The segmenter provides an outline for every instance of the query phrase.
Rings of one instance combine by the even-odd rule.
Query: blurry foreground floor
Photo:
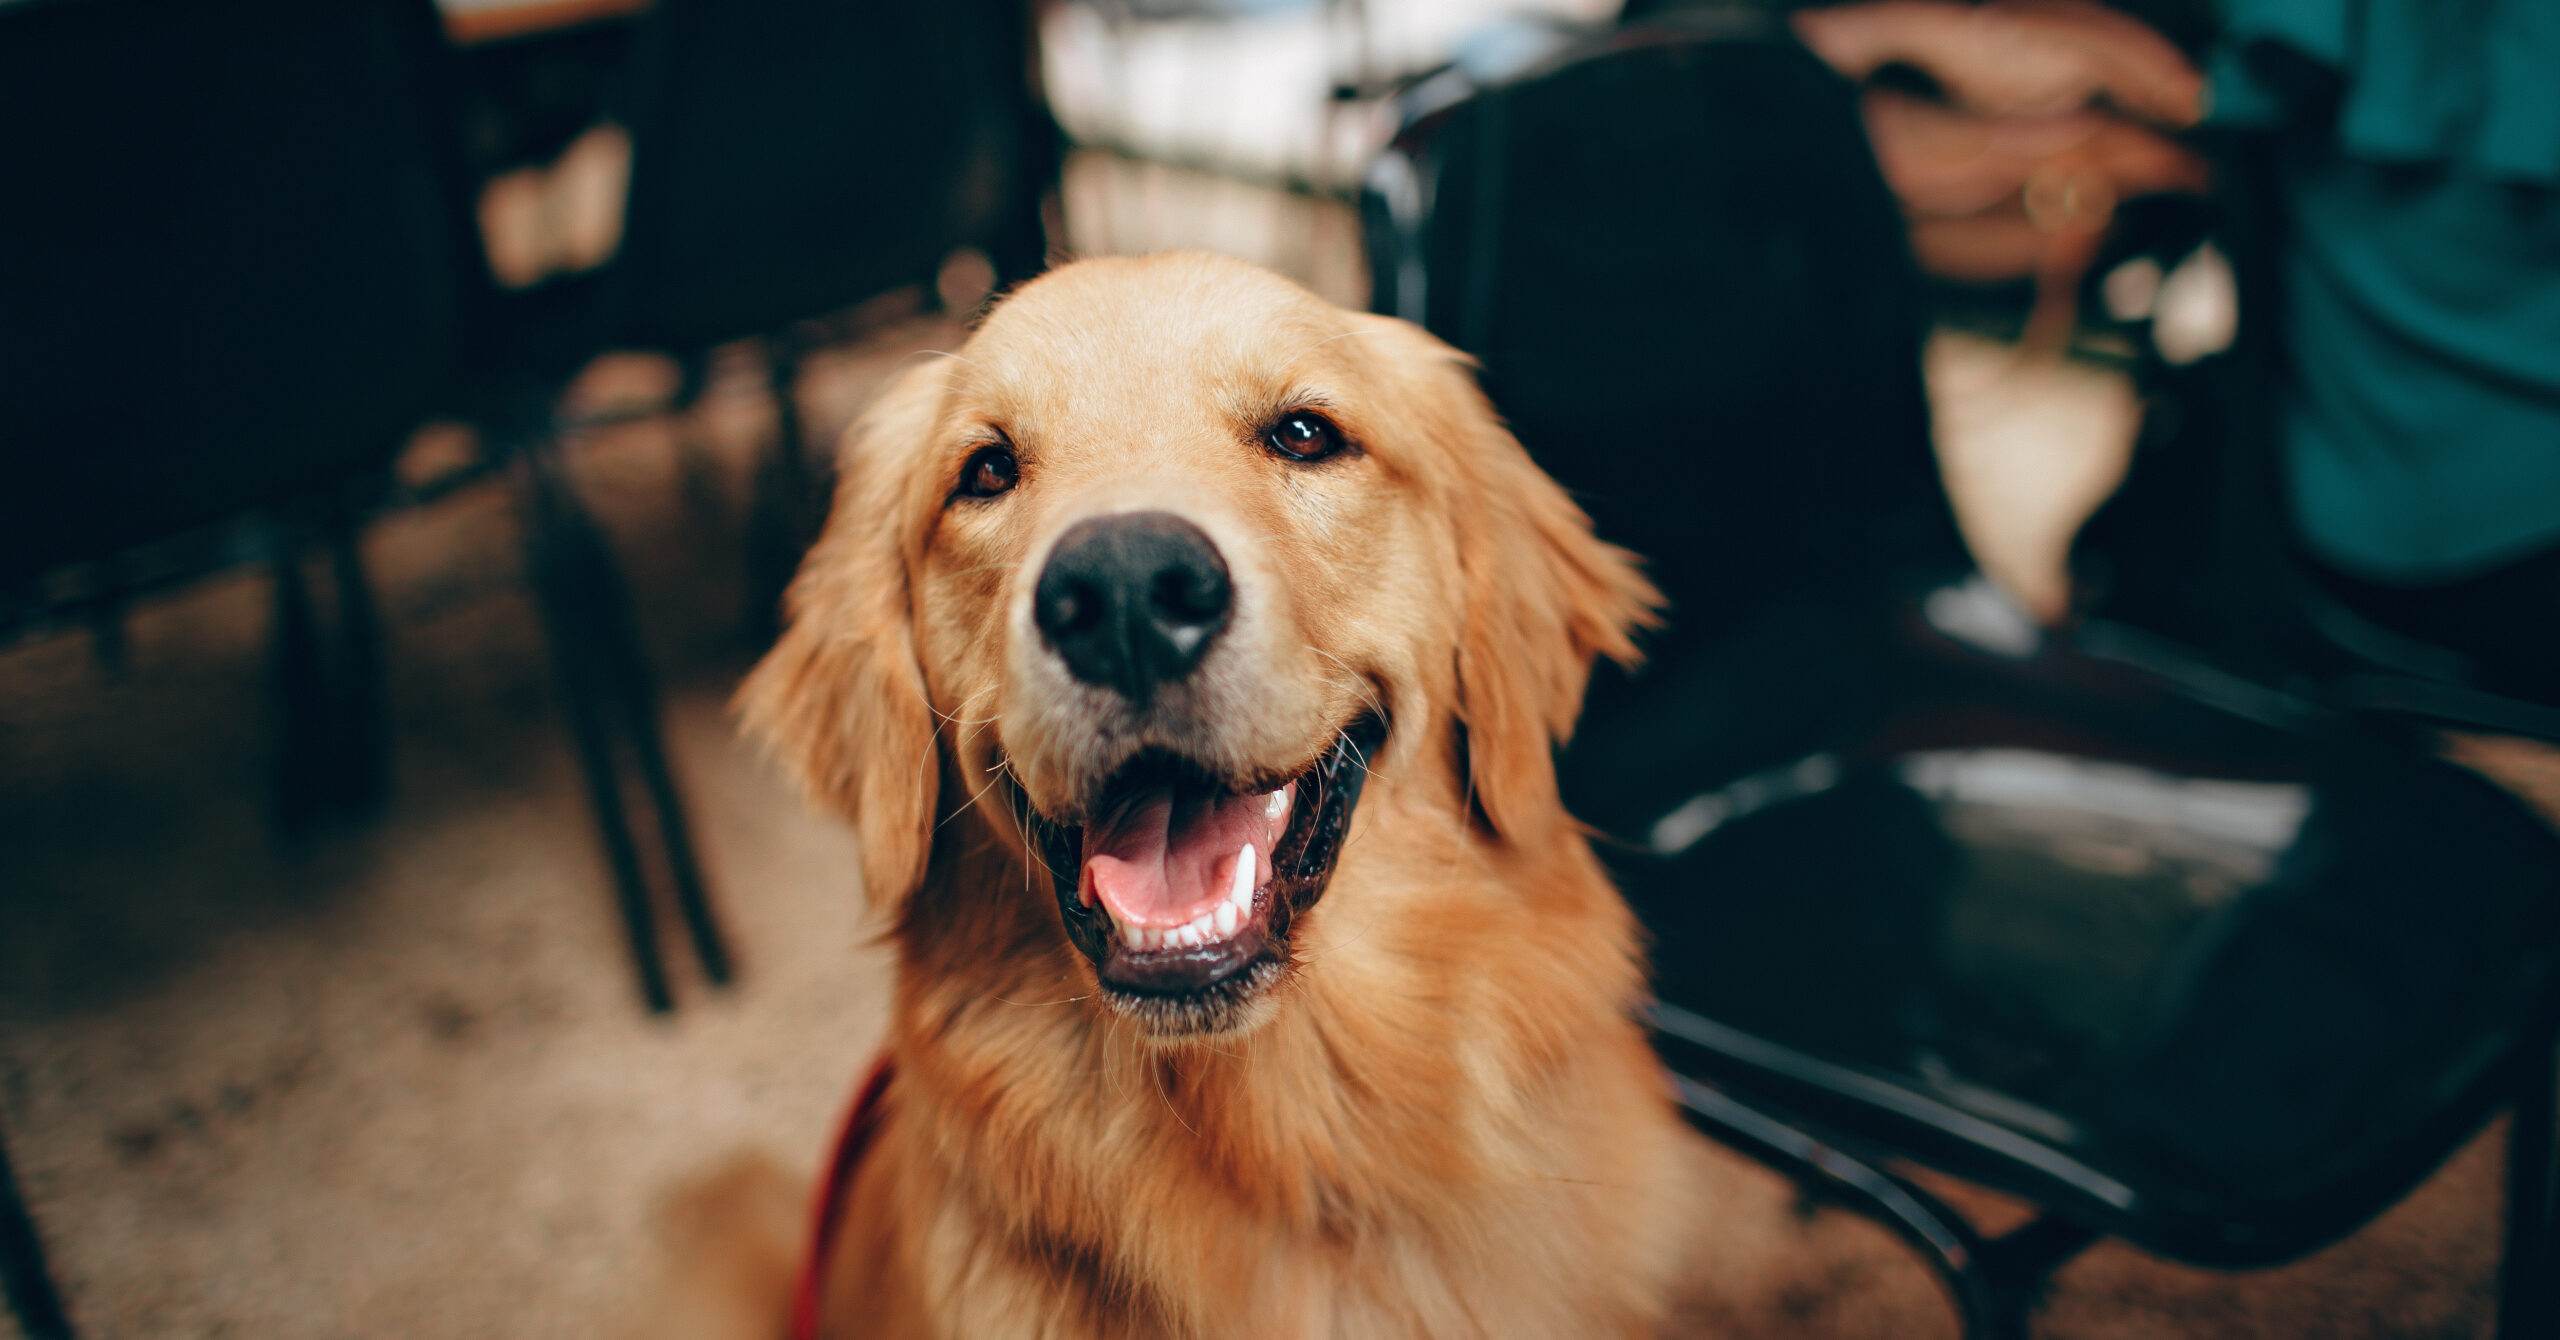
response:
[[[576,1336],[643,1275],[650,1199],[712,1152],[752,1143],[810,1158],[883,1018],[885,971],[860,922],[849,836],[812,816],[735,736],[724,703],[745,663],[739,639],[739,528],[749,451],[770,423],[750,381],[700,412],[691,470],[666,422],[619,428],[579,453],[579,474],[630,567],[667,692],[669,735],[742,974],[734,991],[704,991],[671,939],[681,1009],[659,1020],[643,1014],[520,563],[521,534],[507,489],[497,483],[377,527],[368,546],[386,616],[398,737],[395,801],[380,821],[282,848],[263,825],[265,576],[243,571],[139,612],[127,671],[104,677],[77,636],[0,657],[0,1120],[79,1321],[101,1337]],[[841,423],[830,394],[866,395],[884,365],[825,360],[811,410]]]
[[[376,823],[284,848],[262,826],[264,577],[241,573],[148,606],[134,619],[131,667],[110,679],[70,637],[0,655],[0,1119],[77,1316],[97,1338],[586,1336],[652,1281],[652,1204],[681,1178],[744,1144],[813,1166],[847,1085],[882,1027],[887,965],[865,941],[847,834],[808,814],[735,737],[723,705],[746,661],[737,638],[738,527],[750,451],[769,422],[746,377],[695,416],[690,450],[664,420],[615,429],[581,451],[579,471],[631,567],[668,695],[670,731],[742,978],[716,995],[678,971],[679,1012],[656,1020],[640,1012],[519,565],[519,534],[506,492],[495,486],[378,527],[370,547],[390,629],[399,772],[394,808]],[[2103,1246],[2061,1273],[2041,1336],[2485,1336],[2496,1255],[2501,1136],[2493,1130],[2409,1201],[2353,1240],[2282,1271],[2229,1278]],[[2119,384],[2002,378],[1980,349],[1939,349],[1940,419],[1957,437],[1948,469],[1994,569],[2031,593],[2075,519],[2120,467],[2126,398]],[[1920,1337],[1953,1333],[1929,1277],[1876,1228],[1799,1202],[1777,1178],[1735,1159],[1729,1169],[1736,1336]],[[910,349],[950,346],[952,329],[924,321],[816,365],[807,398],[816,427],[839,425]],[[1995,1229],[2016,1209],[1950,1186]]]

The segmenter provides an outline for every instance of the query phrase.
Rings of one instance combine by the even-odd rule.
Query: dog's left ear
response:
[[[1425,397],[1449,461],[1449,492],[1440,502],[1455,528],[1464,605],[1457,655],[1458,713],[1464,725],[1474,802],[1497,835],[1514,842],[1543,842],[1560,811],[1553,751],[1570,737],[1594,661],[1601,654],[1630,667],[1640,658],[1633,633],[1657,625],[1662,598],[1628,551],[1597,539],[1587,515],[1535,462],[1502,423],[1474,378],[1472,359],[1407,323],[1378,319],[1429,368]]]
[[[788,591],[788,628],[741,688],[737,705],[745,724],[789,772],[810,801],[854,822],[860,843],[866,893],[874,907],[894,918],[924,878],[941,772],[938,735],[914,641],[910,570],[900,519],[911,513],[905,489],[909,459],[930,432],[943,401],[945,366],[937,361],[910,370],[889,387],[847,435],[836,499],[827,524]]]

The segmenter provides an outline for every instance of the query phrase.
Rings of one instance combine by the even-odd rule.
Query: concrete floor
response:
[[[0,1121],[78,1319],[99,1338],[588,1336],[647,1291],[656,1272],[653,1207],[677,1181],[745,1145],[812,1166],[846,1088],[881,1027],[888,965],[866,940],[847,833],[805,813],[734,735],[723,705],[748,657],[735,632],[744,471],[769,418],[746,368],[685,425],[650,420],[602,434],[579,453],[579,473],[631,567],[668,695],[669,730],[742,975],[716,994],[679,970],[677,1013],[652,1019],[640,1011],[519,566],[520,534],[505,491],[492,487],[378,526],[367,545],[389,623],[399,751],[396,804],[380,821],[286,846],[262,825],[264,578],[243,572],[149,604],[133,618],[130,666],[105,675],[76,636],[0,655]],[[2226,1277],[2103,1246],[2063,1271],[2038,1333],[2053,1336],[2469,1337],[2488,1333],[2502,1139],[2494,1129],[2461,1153],[2408,1202],[2349,1241],[2284,1270]],[[1775,1177],[1737,1160],[1730,1166],[1732,1253],[1754,1285],[1737,1309],[1736,1334],[1895,1337],[1953,1334],[1928,1276],[1879,1231],[1835,1212],[1812,1213]],[[2122,395],[2002,382],[1959,354],[1950,391],[2013,396],[2081,446],[2041,451],[2014,414],[1954,447],[1950,478],[1991,480],[2026,501],[1966,510],[2023,586],[2120,458]],[[912,349],[949,346],[957,332],[926,320],[817,360],[805,398],[816,427],[838,425]],[[1941,1184],[1993,1228],[2022,1212],[1978,1191]],[[1984,419],[1951,402],[1942,421]]]

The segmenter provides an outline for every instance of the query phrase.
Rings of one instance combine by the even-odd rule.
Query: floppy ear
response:
[[[1662,598],[1627,551],[1597,539],[1587,516],[1507,431],[1473,378],[1472,359],[1416,330],[1433,357],[1434,406],[1453,465],[1453,493],[1443,502],[1454,528],[1464,606],[1457,655],[1458,713],[1466,732],[1467,762],[1476,805],[1495,833],[1509,841],[1540,841],[1560,813],[1553,751],[1570,737],[1594,661],[1600,654],[1631,667],[1640,657],[1631,634],[1658,625]]]
[[[787,629],[740,689],[737,705],[747,728],[785,768],[811,803],[851,820],[858,834],[866,892],[876,907],[893,914],[921,883],[928,854],[941,769],[934,720],[915,646],[909,561],[902,529],[909,461],[936,420],[944,387],[944,365],[934,361],[904,373],[850,430],[839,462],[841,474],[829,520],[786,594]]]

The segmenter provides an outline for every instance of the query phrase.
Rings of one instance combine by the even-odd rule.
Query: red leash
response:
[[[815,1200],[807,1250],[793,1295],[790,1340],[819,1340],[827,1265],[833,1254],[856,1171],[877,1134],[882,1116],[883,1099],[894,1070],[889,1053],[884,1052],[872,1065],[840,1131]]]

